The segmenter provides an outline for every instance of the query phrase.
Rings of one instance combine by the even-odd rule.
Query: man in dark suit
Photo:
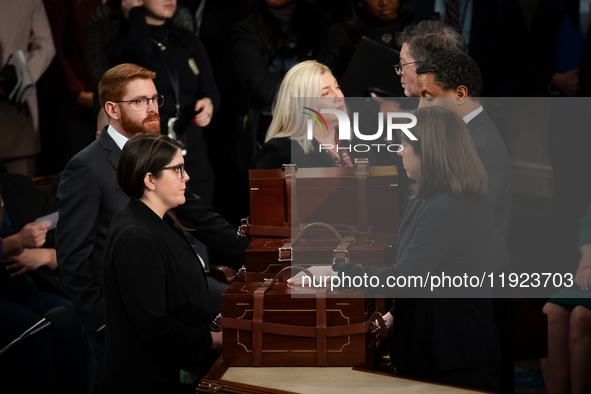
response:
[[[446,51],[433,54],[429,60],[417,66],[417,89],[421,98],[419,107],[432,106],[441,106],[456,112],[467,124],[479,156],[487,172],[489,183],[487,195],[492,204],[495,217],[495,229],[498,242],[497,247],[499,255],[497,259],[497,269],[506,268],[508,263],[507,244],[511,198],[511,192],[509,180],[510,165],[507,150],[501,138],[498,130],[476,98],[481,94],[482,82],[478,68],[474,61],[468,56],[460,52],[450,52]]]
[[[441,106],[456,112],[466,122],[478,154],[486,170],[489,182],[488,184],[487,197],[492,208],[495,222],[495,257],[494,266],[497,271],[507,271],[509,263],[507,244],[511,203],[510,164],[507,150],[498,130],[476,98],[480,95],[482,88],[482,81],[478,67],[470,57],[461,52],[435,52],[427,61],[417,65],[417,89],[421,98],[419,106],[423,107],[432,105]],[[503,393],[513,392],[513,361],[512,334],[513,318],[512,299],[494,299],[493,310],[500,337],[503,356],[501,363]]]
[[[132,64],[121,64],[107,71],[99,83],[99,100],[109,119],[109,125],[103,129],[98,139],[76,155],[67,165],[58,189],[58,207],[60,218],[58,222],[56,236],[58,266],[69,294],[84,325],[84,330],[96,358],[102,362],[104,350],[104,327],[105,319],[101,275],[101,262],[109,225],[115,212],[126,205],[129,199],[116,182],[116,172],[121,150],[129,137],[141,132],[160,133],[160,121],[158,107],[161,99],[152,80],[156,77],[156,73]],[[243,255],[247,243],[236,240],[236,229],[210,208],[197,196],[187,191],[185,204],[177,208],[178,219],[188,228],[193,229],[190,234],[210,247],[235,253],[239,260]]]

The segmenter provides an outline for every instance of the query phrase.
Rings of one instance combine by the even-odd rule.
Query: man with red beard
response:
[[[129,198],[120,188],[116,180],[116,172],[121,150],[130,137],[141,132],[160,133],[160,120],[158,109],[164,99],[158,93],[153,82],[157,74],[139,66],[127,63],[116,66],[105,73],[99,84],[99,99],[109,121],[109,125],[102,129],[99,138],[73,157],[66,167],[57,191],[59,218],[56,233],[57,260],[62,278],[84,327],[85,334],[95,356],[100,363],[103,359],[105,318],[101,274],[102,256],[110,222],[116,211],[128,204]],[[236,240],[236,229],[210,208],[197,196],[187,191],[185,204],[176,209],[178,219],[188,228],[193,229],[190,234],[211,248],[234,252],[239,260],[243,257],[246,244]]]

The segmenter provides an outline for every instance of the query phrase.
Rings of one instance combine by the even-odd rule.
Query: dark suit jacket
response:
[[[508,236],[512,194],[510,183],[510,164],[507,150],[497,128],[484,110],[467,124],[479,157],[485,168],[488,178],[488,186],[487,197],[492,205],[495,223],[495,260],[496,269],[506,268],[509,263],[507,240]]]
[[[486,298],[461,298],[457,299],[441,298],[401,298],[418,294],[415,287],[390,287],[390,295],[397,297],[394,308],[390,311],[394,317],[394,327],[391,356],[393,365],[402,370],[427,371],[442,371],[478,367],[492,364],[500,360],[499,340],[492,313],[491,300]],[[402,276],[421,275],[425,278],[428,271],[431,276],[443,273],[450,276],[481,273],[485,271],[490,272],[493,224],[492,213],[485,198],[458,198],[449,193],[442,193],[429,200],[411,200],[408,206],[401,225],[398,258],[396,265],[388,268],[364,268],[359,265],[339,264],[339,275],[379,276],[381,284],[386,284],[388,276]]]
[[[59,215],[56,238],[58,265],[66,287],[88,334],[92,333],[104,324],[104,310],[101,275],[101,261],[110,222],[116,211],[126,205],[129,199],[116,183],[116,172],[121,150],[109,135],[105,126],[99,138],[75,156],[67,165],[58,189]],[[187,191],[185,204],[177,208],[179,220],[189,228],[196,229],[191,234],[211,248],[243,254],[247,243],[236,241],[236,229],[210,208],[203,203],[199,197]]]
[[[174,228],[174,221],[167,215],[162,219],[141,201],[132,197],[128,204],[117,212],[112,220],[105,247],[102,267],[106,310],[106,349],[101,378],[101,393],[125,393],[136,392],[159,393],[195,392],[191,385],[179,384],[179,369],[196,370],[197,366],[210,350],[212,341],[209,331],[210,313],[207,284],[204,271],[192,247],[181,231]]]
[[[257,169],[270,169],[281,168],[283,164],[287,164],[291,163],[296,164],[300,168],[331,167],[336,166],[335,162],[326,151],[319,151],[319,144],[316,140],[312,140],[312,151],[306,154],[299,144],[287,137],[281,138],[274,138],[265,143],[262,147],[257,160]],[[376,155],[372,151],[366,152],[356,152],[352,148],[350,154],[353,164],[356,158],[368,158],[371,165],[377,165]],[[343,142],[342,145],[348,145],[348,143]]]

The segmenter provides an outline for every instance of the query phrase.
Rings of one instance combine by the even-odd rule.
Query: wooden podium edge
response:
[[[200,383],[206,381],[212,381],[217,384],[240,388],[244,389],[251,390],[255,393],[259,393],[264,394],[268,393],[277,394],[299,394],[294,392],[268,388],[259,386],[250,385],[242,383],[234,382],[221,379],[228,369],[228,367],[223,364],[223,355],[220,355],[216,361],[212,366],[205,376],[200,380]]]
[[[222,379],[223,375],[227,372],[228,368],[223,362],[223,355],[220,355],[205,376],[199,381],[213,381],[218,384],[232,386],[252,390],[255,392],[281,394],[298,394],[295,392],[287,391],[256,386],[235,382],[227,381]],[[368,373],[413,381],[464,390],[467,392],[494,394],[494,393],[485,391],[450,385],[426,381],[402,376],[394,375],[387,373],[368,370],[362,367],[352,367],[353,371],[363,372]],[[269,369],[273,367],[265,367]]]
[[[442,386],[465,390],[469,392],[481,393],[492,394],[497,394],[499,393],[485,391],[463,387],[434,382],[412,378],[396,375],[391,374],[377,371],[373,371],[365,369],[362,367],[352,367],[352,370],[362,372],[385,376],[401,379],[419,382],[422,383],[426,383],[434,385]]]
[[[203,380],[218,380],[222,378],[222,377],[226,372],[228,368],[228,367],[223,364],[223,355],[220,355],[216,361],[202,379]]]

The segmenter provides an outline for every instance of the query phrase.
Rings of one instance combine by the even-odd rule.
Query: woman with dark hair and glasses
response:
[[[391,341],[391,362],[401,376],[493,392],[500,392],[500,375],[499,362],[501,358],[499,339],[492,312],[490,293],[479,288],[459,288],[447,285],[444,290],[431,293],[422,291],[420,285],[412,285],[411,278],[432,276],[470,276],[491,272],[494,228],[493,215],[485,196],[488,182],[486,171],[479,158],[465,122],[454,112],[440,107],[427,107],[412,111],[418,122],[411,132],[418,140],[410,140],[408,136],[399,131],[403,149],[400,153],[408,176],[412,181],[410,200],[401,223],[397,262],[388,267],[363,267],[359,264],[345,263],[335,264],[332,268],[341,277],[377,277],[390,296],[396,297],[394,306],[383,318],[393,330]],[[311,268],[315,276],[331,276],[331,266]],[[301,284],[301,275],[290,280],[292,284]]]
[[[130,198],[129,203],[115,214],[110,226],[103,257],[102,272],[104,284],[106,319],[106,347],[101,380],[101,393],[187,393],[194,392],[199,379],[206,370],[201,366],[213,350],[221,348],[222,340],[221,332],[210,332],[211,316],[207,283],[202,265],[185,235],[185,229],[176,220],[171,210],[185,203],[185,187],[189,177],[185,170],[180,143],[163,135],[138,134],[129,140],[122,151],[117,170],[117,180],[120,187]]]

